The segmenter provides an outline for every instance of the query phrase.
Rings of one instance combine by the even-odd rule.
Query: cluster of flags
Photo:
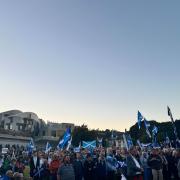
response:
[[[150,124],[146,119],[143,115],[142,117],[142,114],[138,111],[137,117],[138,121],[138,126],[140,130],[141,126],[141,122],[144,121],[144,125],[146,130],[146,133],[150,139],[152,137],[149,129],[150,128]]]
[[[69,149],[71,146],[72,138],[71,133],[71,129],[69,128],[67,128],[64,134],[62,140],[61,138],[57,146],[57,149],[61,150],[66,148],[66,150],[70,150]],[[95,148],[96,148],[96,140],[92,141],[82,141],[82,147],[91,151],[92,150]],[[27,146],[27,150],[30,154],[31,153],[35,150],[36,150],[36,148],[33,140],[31,137],[30,141]],[[49,153],[51,151],[52,147],[48,141],[45,148],[45,153]],[[79,145],[79,146],[74,148],[74,152],[80,152],[81,144],[80,142]],[[97,139],[98,143],[102,145],[102,137],[100,140],[99,138]]]
[[[137,116],[137,123],[140,130],[141,128],[142,123],[144,120],[144,124],[146,131],[146,133],[150,139],[151,137],[153,141],[154,146],[156,144],[157,146],[157,140],[158,128],[154,125],[153,129],[152,127],[152,132],[150,133],[149,127],[150,129],[150,124],[142,114],[138,111]],[[176,140],[178,140],[177,130],[175,124],[172,114],[172,113],[169,107],[167,107],[168,115],[170,117],[172,124],[174,132],[175,138],[176,136]],[[166,143],[169,144],[170,142],[170,140],[166,132]],[[137,142],[138,144],[141,142]]]
[[[152,138],[152,143],[144,144],[140,143],[139,139],[138,141],[137,139],[137,143],[141,148],[144,147],[155,144],[157,145],[157,140],[158,128],[154,125],[151,132],[150,131],[150,124],[144,116],[138,110],[137,117],[137,121],[139,129],[141,129],[142,122],[144,122],[144,126],[146,130],[146,134],[147,134],[149,138]],[[57,148],[61,150],[65,148],[67,149],[68,151],[71,146],[72,138],[71,133],[71,129],[69,128],[67,128],[62,139],[60,139],[59,144],[58,142]],[[131,136],[126,131],[123,136],[124,141],[127,148],[128,149],[132,147],[133,146],[133,142]],[[82,141],[82,147],[89,150],[94,150],[92,149],[96,148],[96,140],[92,141]],[[167,107],[168,115],[170,117],[174,131],[174,132],[176,139],[177,141],[178,139],[177,132],[175,124],[171,111],[169,107]],[[29,153],[32,153],[33,150],[37,150],[36,149],[33,139],[31,137],[30,141],[27,146],[27,149]],[[45,148],[45,153],[48,153],[52,148],[52,147],[48,141]],[[97,144],[100,146],[102,146],[102,138],[97,138]],[[79,144],[79,146],[74,148],[74,152],[79,152],[81,147],[81,144]],[[168,145],[170,142],[170,140],[166,132],[166,139],[165,141]],[[113,139],[117,136],[114,136],[114,132],[112,131],[111,138]]]

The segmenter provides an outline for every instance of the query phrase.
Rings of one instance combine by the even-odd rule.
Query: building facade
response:
[[[70,123],[62,123],[46,122],[38,117],[36,113],[30,112],[23,112],[19,110],[10,110],[12,111],[8,111],[0,113],[0,133],[1,137],[3,136],[6,138],[1,138],[1,140],[5,139],[4,140],[3,144],[7,143],[5,141],[9,142],[16,142],[20,139],[20,140],[19,144],[23,144],[26,140],[20,138],[17,141],[15,141],[14,137],[33,137],[36,143],[45,143],[48,141],[53,141],[56,143],[63,135],[67,128],[71,128],[72,132],[74,129],[74,124]],[[12,138],[10,137],[13,136]]]

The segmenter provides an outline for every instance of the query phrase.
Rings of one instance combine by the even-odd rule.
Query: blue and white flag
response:
[[[82,147],[85,149],[92,149],[96,148],[96,140],[92,141],[82,141]]]
[[[152,145],[152,143],[149,143],[145,144],[141,143],[141,146],[144,147],[148,147]]]
[[[158,132],[158,128],[154,125],[153,129],[152,130],[153,135],[156,135]]]
[[[144,118],[140,112],[138,111],[137,117],[137,121],[139,129],[141,128],[141,120],[142,122]]]
[[[138,138],[137,143],[142,150],[142,146],[139,139]]]
[[[36,147],[35,147],[33,139],[31,137],[29,144],[28,142],[27,149],[29,153],[32,153],[34,149],[35,151],[36,149]]]
[[[52,148],[52,147],[48,141],[46,145],[45,153],[48,153]]]
[[[81,143],[79,143],[79,146],[74,148],[74,152],[77,153],[79,153],[81,149]]]
[[[62,149],[66,146],[68,142],[71,138],[71,132],[70,128],[67,128],[67,129],[63,137],[60,141],[57,147],[58,149]]]
[[[151,138],[151,134],[149,130],[150,124],[144,117],[144,123],[147,135],[150,137],[148,138]]]
[[[68,144],[66,150],[68,151],[71,146],[72,140],[72,135],[71,138],[68,142]]]
[[[133,142],[131,137],[128,133],[126,136],[128,146],[129,150],[133,145]]]
[[[123,161],[117,161],[116,168],[118,169],[119,168],[123,168],[127,166],[127,164]]]

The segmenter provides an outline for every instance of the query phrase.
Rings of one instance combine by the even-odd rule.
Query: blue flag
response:
[[[70,128],[67,128],[67,129],[63,137],[60,141],[57,147],[58,149],[62,149],[66,146],[68,142],[71,138],[71,132]]]
[[[146,132],[149,137],[150,138],[151,138],[151,134],[149,130],[150,124],[144,117],[144,123],[146,130]]]
[[[48,153],[52,148],[52,147],[49,143],[48,141],[46,145],[45,153]]]
[[[140,112],[138,110],[137,118],[138,122],[137,120],[139,129],[141,128],[141,120],[142,122],[144,118]]]
[[[90,150],[96,148],[96,141],[95,140],[93,141],[82,141],[82,147],[85,149],[89,149]]]
[[[34,143],[33,139],[31,137],[30,141],[27,146],[27,149],[29,153],[32,153],[34,149],[35,150],[36,149]]]
[[[152,130],[153,135],[156,135],[158,132],[158,128],[154,125],[153,129]]]

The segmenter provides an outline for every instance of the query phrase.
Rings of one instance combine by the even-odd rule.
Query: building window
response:
[[[51,131],[51,136],[56,137],[56,131]]]
[[[22,130],[22,125],[19,125],[19,130]]]
[[[10,130],[14,129],[13,128],[12,124],[10,124]]]

